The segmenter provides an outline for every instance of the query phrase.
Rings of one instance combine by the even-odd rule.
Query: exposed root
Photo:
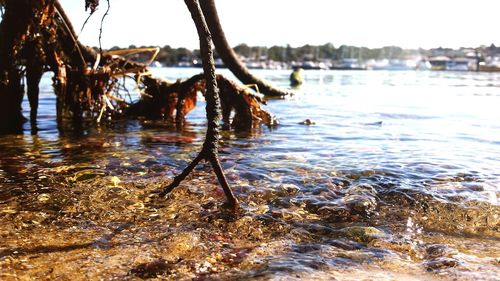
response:
[[[143,116],[149,119],[160,119],[173,120],[178,123],[182,123],[186,115],[195,107],[197,100],[197,93],[201,92],[205,97],[207,92],[206,83],[202,74],[194,76],[187,80],[173,83],[154,78],[146,75],[142,80],[144,88],[144,98],[129,109],[128,113],[137,116]],[[256,125],[265,124],[271,126],[279,124],[277,119],[268,112],[262,108],[261,104],[265,104],[262,98],[245,87],[240,86],[219,73],[216,77],[220,92],[219,91],[222,111],[222,118],[225,128],[234,128],[240,130],[249,129]]]
[[[207,91],[206,82],[202,75],[196,75],[187,80],[173,83],[156,78],[150,74],[148,66],[155,58],[158,53],[158,48],[145,48],[104,52],[98,52],[81,44],[69,19],[59,1],[39,0],[29,0],[23,1],[7,0],[2,5],[5,9],[5,15],[2,20],[0,31],[2,39],[0,43],[0,95],[5,96],[1,112],[0,127],[8,127],[14,124],[20,128],[23,121],[20,104],[23,96],[22,79],[26,75],[31,111],[32,127],[36,127],[38,100],[38,85],[44,71],[54,71],[54,90],[57,96],[57,116],[59,123],[69,119],[77,123],[81,122],[82,118],[93,118],[98,122],[105,120],[133,115],[153,119],[165,119],[181,124],[189,112],[195,107],[198,91],[206,96]],[[259,94],[237,84],[218,74],[216,78],[220,86],[220,96],[225,128],[248,129],[255,125],[262,124],[274,125],[278,122],[260,106],[263,102]],[[132,99],[125,85],[135,83],[141,98],[138,102]],[[148,53],[152,55],[145,61],[134,61],[133,56],[139,53]],[[93,14],[99,2],[87,0],[85,7]],[[257,86],[267,91],[263,84]]]
[[[165,195],[174,189],[194,168],[202,159],[207,160],[211,165],[226,196],[228,206],[234,209],[238,206],[238,201],[232,192],[230,188],[219,161],[218,156],[219,122],[221,115],[221,109],[213,56],[210,33],[207,26],[200,7],[198,0],[184,0],[187,6],[195,23],[200,41],[200,50],[202,58],[206,91],[206,99],[207,103],[206,108],[208,125],[205,140],[202,149],[198,155],[184,170],[181,174],[175,177],[173,182],[168,186],[164,188],[160,194]]]

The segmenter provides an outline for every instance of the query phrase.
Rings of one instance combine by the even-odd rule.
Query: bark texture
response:
[[[175,177],[173,181],[169,186],[165,187],[161,194],[163,196],[172,191],[195,167],[201,160],[205,160],[210,163],[226,196],[227,200],[228,206],[233,208],[237,207],[238,203],[230,188],[219,161],[218,156],[219,125],[221,117],[221,108],[219,94],[215,72],[215,67],[213,57],[211,36],[200,7],[198,0],[184,0],[187,6],[195,23],[200,41],[200,50],[202,58],[204,74],[207,92],[206,93],[206,112],[208,124],[205,140],[201,151],[197,157],[187,166],[181,174]]]

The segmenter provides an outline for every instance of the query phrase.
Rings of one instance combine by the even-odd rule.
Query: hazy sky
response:
[[[393,45],[409,48],[453,47],[466,46],[474,47],[494,43],[500,46],[500,26],[499,22],[500,0],[494,0],[343,0],[216,0],[220,18],[227,37],[232,46],[242,43],[261,46],[284,45],[289,44],[295,47],[307,44],[317,45],[331,42],[337,47],[342,44],[373,47]],[[198,48],[196,32],[189,13],[182,0],[110,0],[111,9],[104,22],[102,44],[104,49],[114,46],[126,47],[132,44]],[[100,22],[107,5],[106,0],[100,0],[99,10],[93,15],[80,37],[84,44],[97,46]],[[75,28],[79,31],[87,15],[84,9],[84,0],[60,0],[73,22]]]

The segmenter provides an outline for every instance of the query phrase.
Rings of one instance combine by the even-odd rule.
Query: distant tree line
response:
[[[361,47],[342,45],[336,48],[332,43],[316,46],[307,44],[300,47],[283,46],[261,47],[251,47],[245,44],[241,44],[234,47],[235,51],[244,57],[256,60],[261,59],[266,59],[283,62],[304,61],[319,61],[327,59],[336,60],[347,58],[357,58],[362,60],[388,58],[399,58],[403,56],[418,53],[419,50],[405,50],[399,47],[393,46],[371,49],[365,47]]]
[[[165,65],[176,65],[182,62],[193,62],[193,60],[200,60],[200,53],[199,49],[192,50],[182,47],[178,48],[174,48],[168,45],[160,48],[160,50],[155,60]],[[149,57],[147,54],[136,54],[131,57],[138,61],[147,61]],[[130,49],[141,48],[154,47],[156,46],[139,46],[131,45],[127,47]],[[123,48],[116,46],[109,50],[114,50],[123,49]]]
[[[234,47],[235,52],[241,56],[244,60],[261,61],[270,60],[289,63],[294,62],[312,61],[316,62],[328,60],[340,60],[344,58],[355,58],[364,61],[371,59],[402,59],[419,55],[425,57],[432,56],[438,54],[451,54],[451,56],[462,56],[469,50],[478,50],[482,55],[491,54],[500,54],[500,48],[493,45],[474,48],[461,48],[456,50],[448,48],[422,49],[406,49],[396,46],[387,46],[379,48],[372,48],[342,45],[336,47],[331,43],[320,45],[306,45],[299,47],[291,47],[290,45],[265,47],[266,46],[250,46],[246,44],[240,44]],[[200,60],[200,53],[198,49],[192,50],[185,48],[174,48],[168,45],[161,48],[156,60],[165,65],[177,65],[180,63],[192,63]],[[147,60],[146,56],[138,54],[134,58],[139,61],[143,60]],[[119,49],[119,47],[114,47],[110,50]],[[128,48],[138,48],[132,45]],[[218,58],[217,52],[214,58]]]

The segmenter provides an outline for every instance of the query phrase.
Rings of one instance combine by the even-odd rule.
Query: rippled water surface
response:
[[[270,128],[264,126],[248,132],[224,131],[221,142],[221,160],[231,185],[241,203],[240,211],[234,213],[221,207],[224,197],[208,165],[203,164],[164,200],[151,193],[168,183],[196,154],[203,140],[205,124],[203,103],[188,115],[186,127],[180,131],[167,123],[132,120],[112,122],[102,125],[86,124],[82,130],[67,129],[58,131],[55,117],[55,101],[48,76],[43,79],[38,134],[31,135],[28,123],[22,135],[0,136],[0,280],[111,280],[132,280],[146,278],[196,280],[299,280],[500,280],[499,202],[500,184],[500,74],[481,73],[352,71],[305,71],[306,83],[287,99],[268,101],[266,108],[279,118],[280,126]],[[156,75],[173,80],[197,74],[200,69],[155,69]],[[282,87],[288,87],[288,71],[256,71],[263,77]],[[303,125],[307,118],[313,124]]]

